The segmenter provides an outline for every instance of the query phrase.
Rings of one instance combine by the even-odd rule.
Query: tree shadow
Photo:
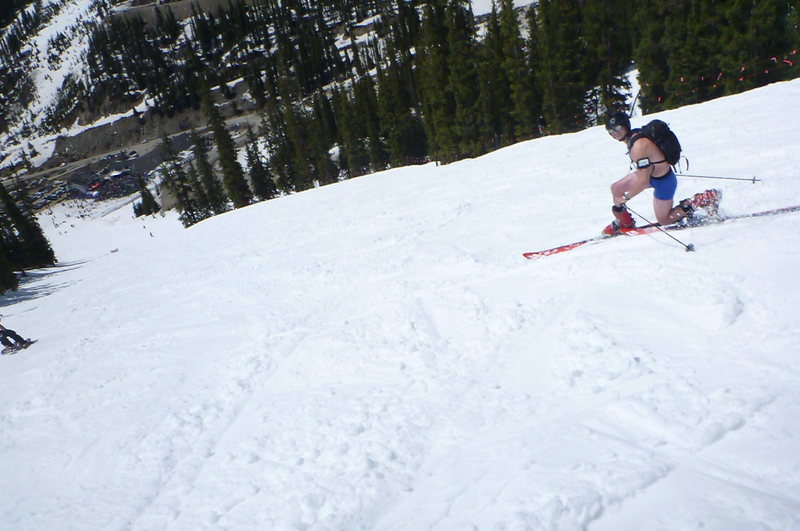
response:
[[[77,262],[63,263],[51,267],[25,271],[22,274],[19,280],[19,286],[17,290],[7,292],[0,296],[0,308],[2,308],[23,302],[47,296],[62,288],[72,284],[74,282],[58,282],[58,275],[78,268],[86,261],[75,261]]]

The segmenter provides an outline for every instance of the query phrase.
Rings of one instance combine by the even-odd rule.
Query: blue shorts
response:
[[[656,178],[651,176],[650,181],[650,185],[654,190],[654,198],[662,200],[673,200],[677,187],[677,178],[673,170],[671,168],[668,173],[661,177]]]

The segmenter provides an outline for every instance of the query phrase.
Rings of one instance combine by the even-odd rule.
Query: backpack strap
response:
[[[635,142],[646,135],[638,128],[636,129],[632,129],[629,133],[628,137],[627,142],[628,151],[630,152]]]
[[[629,133],[629,137],[627,142],[628,152],[629,156],[635,142],[642,138],[649,138],[646,134],[639,129],[634,129]],[[650,165],[662,163],[667,162],[666,159],[659,161],[650,161]]]

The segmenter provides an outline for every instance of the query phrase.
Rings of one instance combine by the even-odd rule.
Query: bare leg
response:
[[[673,208],[673,200],[664,200],[653,198],[653,207],[658,222],[662,225],[666,225],[674,223],[687,215],[686,211],[679,205]]]
[[[624,192],[629,191],[632,187],[637,178],[635,172],[632,172],[627,175],[611,185],[612,200],[615,206],[621,206],[615,201],[624,194]]]

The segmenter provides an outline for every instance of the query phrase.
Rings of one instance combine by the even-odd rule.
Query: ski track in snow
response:
[[[531,263],[519,254],[588,235],[608,222],[607,186],[627,169],[623,151],[599,128],[578,133],[523,143],[471,161],[392,170],[242,209],[183,230],[174,217],[131,221],[129,206],[116,211],[100,206],[93,221],[66,219],[64,210],[42,221],[63,264],[31,273],[20,291],[3,299],[3,324],[40,340],[32,349],[0,359],[0,529],[677,529],[800,528],[800,396],[798,374],[800,292],[791,280],[800,268],[798,216],[793,214],[680,231],[679,236],[695,243],[698,252],[686,253],[661,234],[620,239]],[[735,175],[758,173],[765,183],[726,185],[723,207],[735,213],[800,203],[795,165],[800,147],[777,140],[797,136],[800,82],[793,81],[665,114],[698,167]],[[709,183],[681,178],[681,198]],[[633,207],[650,213],[649,191]]]

